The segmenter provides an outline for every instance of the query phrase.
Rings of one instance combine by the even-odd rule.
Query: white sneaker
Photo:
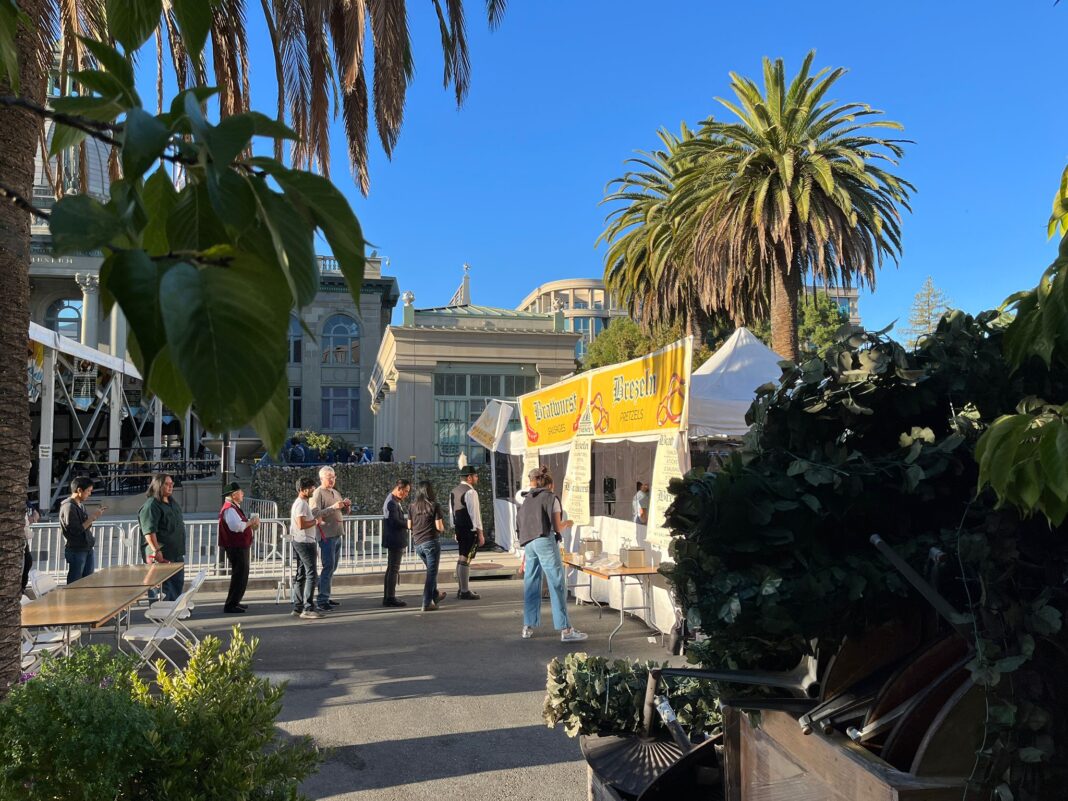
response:
[[[575,642],[587,640],[588,635],[574,628],[569,629],[561,632],[561,642]]]
[[[524,625],[522,631],[522,639],[530,639],[534,636],[534,631],[533,627]]]
[[[321,619],[326,616],[321,612],[316,610],[307,610],[302,612],[299,617],[303,619]]]

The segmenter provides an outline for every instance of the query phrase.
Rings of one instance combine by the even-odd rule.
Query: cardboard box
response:
[[[645,550],[641,548],[632,547],[626,548],[620,550],[620,561],[623,567],[631,568],[646,567],[646,554]]]

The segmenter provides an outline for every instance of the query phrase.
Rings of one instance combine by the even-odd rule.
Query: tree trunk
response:
[[[0,281],[5,290],[0,295],[0,413],[0,439],[6,454],[0,462],[0,697],[4,696],[20,673],[20,594],[25,542],[23,534],[29,472],[31,435],[26,370],[29,312],[30,216],[10,202],[0,202]],[[40,123],[37,118],[22,110],[8,109],[0,113],[0,182],[26,199],[33,197],[34,161]],[[48,4],[42,0],[23,0],[19,4],[31,20],[29,29],[20,29],[17,41],[22,96],[40,104],[44,95],[42,39]],[[0,81],[0,93],[10,95],[12,88]]]
[[[771,299],[771,310],[772,349],[783,358],[795,361],[799,359],[798,334],[798,303],[801,290],[801,276],[799,268],[789,265],[783,257],[780,261],[781,267],[773,272]]]

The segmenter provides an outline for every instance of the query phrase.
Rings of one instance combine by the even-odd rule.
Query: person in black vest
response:
[[[260,524],[259,516],[248,517],[240,506],[244,497],[244,493],[238,482],[231,482],[224,490],[224,502],[219,513],[218,524],[218,544],[225,552],[231,566],[231,577],[227,596],[224,605],[224,612],[229,614],[244,613],[247,607],[241,603],[247,587],[250,565],[250,554],[254,533]]]
[[[469,589],[470,565],[477,552],[477,548],[485,544],[478,495],[475,489],[478,482],[477,469],[473,466],[468,466],[460,470],[464,480],[450,493],[449,506],[459,550],[457,561],[456,574],[459,587],[457,598],[464,600],[478,600],[481,596]]]
[[[410,494],[410,482],[405,479],[398,479],[393,489],[383,503],[383,546],[389,552],[384,582],[383,607],[406,607],[406,602],[397,598],[396,593],[401,563],[408,542],[408,528],[406,519],[400,505]]]
[[[552,492],[552,477],[547,467],[542,466],[530,472],[529,477],[532,487],[525,495],[517,520],[520,546],[524,548],[524,622],[521,638],[529,640],[540,623],[542,574],[547,580],[555,628],[561,631],[561,642],[574,642],[586,640],[588,636],[571,626],[567,610],[566,578],[558,542],[560,536],[573,522],[564,518],[559,500]]]

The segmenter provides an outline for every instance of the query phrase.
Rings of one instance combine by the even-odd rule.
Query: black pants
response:
[[[405,550],[405,546],[388,548],[388,559],[384,582],[384,600],[390,600],[396,598],[396,590],[399,578],[400,567]]]
[[[250,548],[238,547],[227,547],[225,551],[231,566],[231,578],[228,592],[224,608],[229,610],[238,607],[246,591],[248,581],[250,565]]]
[[[33,559],[28,544],[24,552],[24,561],[21,586],[21,592],[25,593],[28,581],[28,575],[33,563]]]

